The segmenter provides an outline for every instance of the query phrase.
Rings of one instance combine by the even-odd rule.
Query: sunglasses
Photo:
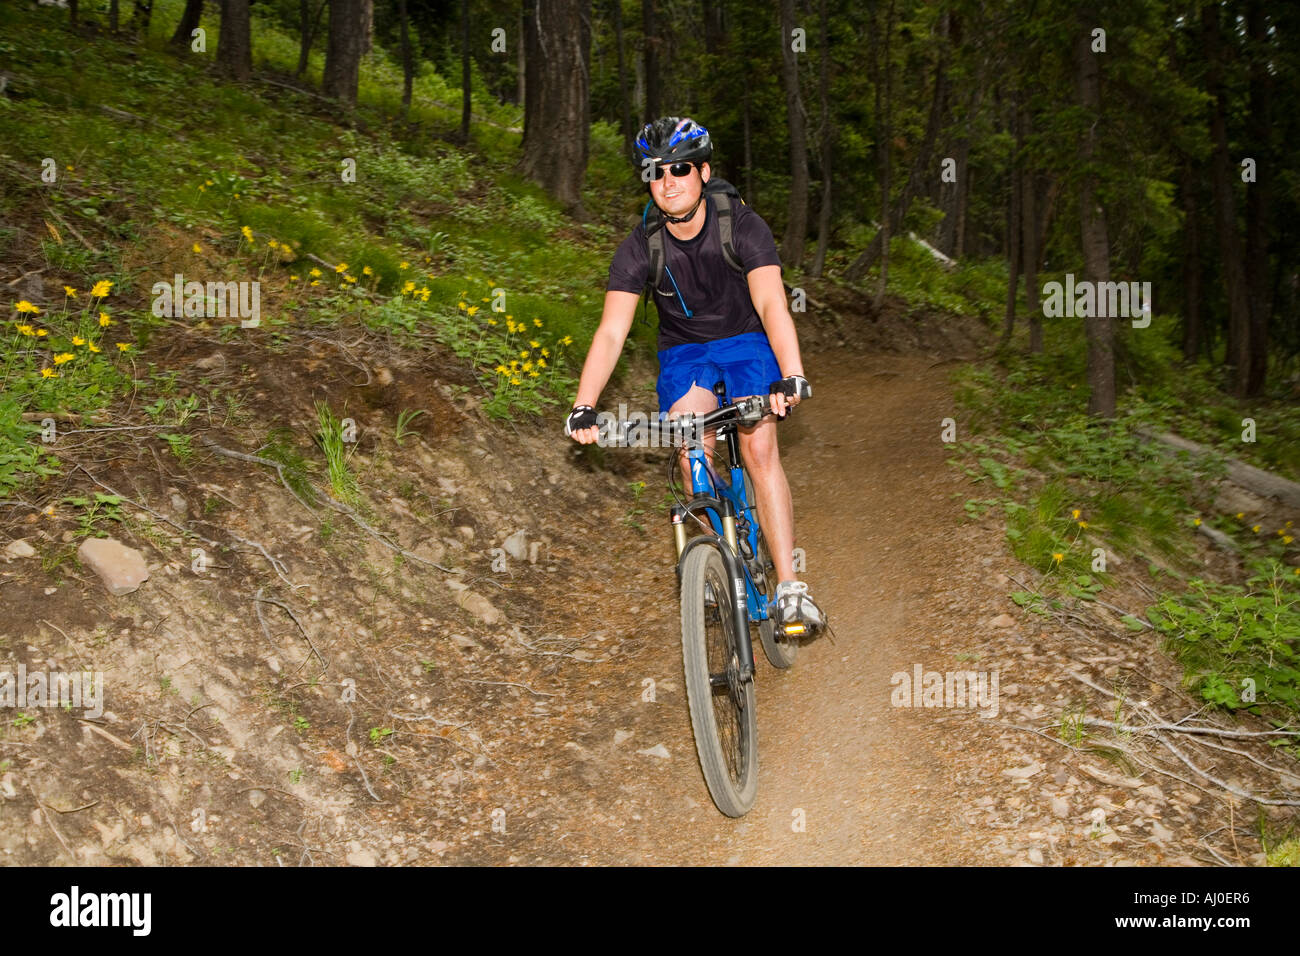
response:
[[[691,162],[678,162],[666,167],[662,164],[656,164],[653,168],[652,179],[659,180],[663,178],[665,169],[668,169],[675,178],[682,178],[688,176],[695,167],[695,164]]]

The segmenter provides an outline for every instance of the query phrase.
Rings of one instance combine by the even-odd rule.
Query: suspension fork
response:
[[[746,589],[744,573],[739,557],[735,552],[721,545],[716,535],[699,535],[686,542],[676,569],[679,582],[682,568],[687,554],[698,547],[715,547],[721,555],[732,589],[732,606],[733,628],[736,635],[737,652],[739,661],[739,677],[742,683],[752,680],[754,675],[754,655],[750,633]]]

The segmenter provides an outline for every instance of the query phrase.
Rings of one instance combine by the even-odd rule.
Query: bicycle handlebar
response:
[[[657,431],[660,439],[658,444],[686,442],[698,442],[702,433],[706,430],[733,423],[742,426],[756,425],[766,416],[772,413],[769,395],[758,395],[749,397],[699,416],[689,416],[663,421],[619,421],[611,433],[615,446],[626,445],[644,429],[648,435],[653,431]]]

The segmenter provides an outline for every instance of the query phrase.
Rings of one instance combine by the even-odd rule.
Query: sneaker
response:
[[[776,591],[772,616],[778,627],[801,624],[806,628],[805,634],[814,634],[822,629],[826,624],[826,617],[809,595],[807,583],[798,581],[788,581],[779,583]]]

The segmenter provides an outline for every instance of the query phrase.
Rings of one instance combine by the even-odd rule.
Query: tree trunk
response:
[[[810,274],[814,277],[821,277],[824,268],[831,226],[832,200],[832,167],[834,136],[833,121],[829,104],[829,29],[827,0],[819,0],[819,11],[821,43],[819,54],[819,94],[821,117],[821,155],[820,159],[822,183],[818,223],[818,242]]]
[[[791,34],[795,27],[795,0],[781,0],[780,7],[783,82],[785,90],[790,146],[791,183],[787,214],[787,224],[781,248],[781,258],[786,268],[797,271],[801,269],[807,233],[809,178],[807,159],[807,137],[803,104],[800,96],[797,54],[792,48]]]
[[[109,28],[112,33],[116,33],[119,28],[119,0],[110,0],[109,9]]]
[[[169,42],[172,45],[186,49],[191,46],[193,31],[199,27],[203,9],[204,0],[187,0],[183,13],[178,25]]]
[[[1202,312],[1200,228],[1198,198],[1198,177],[1191,160],[1184,161],[1181,184],[1184,215],[1182,272],[1183,304],[1183,320],[1182,352],[1185,362],[1194,363],[1202,348]]]
[[[745,195],[750,205],[759,205],[753,176],[751,142],[751,102],[747,86],[743,99],[742,108],[743,155],[745,174]]]
[[[1272,78],[1268,69],[1270,39],[1267,22],[1260,0],[1248,0],[1246,7],[1246,22],[1250,45],[1249,68],[1249,109],[1247,125],[1256,163],[1256,182],[1246,185],[1245,233],[1245,281],[1250,312],[1248,358],[1244,387],[1245,396],[1256,396],[1263,391],[1267,376],[1268,344],[1268,325],[1271,312],[1269,271],[1270,261],[1269,245],[1272,173],[1275,165],[1272,161],[1270,118]]]
[[[723,0],[702,0],[702,11],[704,46],[706,54],[717,54],[721,51],[725,35],[724,18],[724,5]]]
[[[361,14],[362,41],[361,48],[361,55],[364,56],[372,52],[373,42],[374,0],[361,0],[362,9]]]
[[[645,107],[644,122],[649,123],[659,118],[659,102],[660,98],[659,81],[657,18],[654,0],[642,0],[643,20]]]
[[[1012,106],[1012,124],[1015,130],[1016,144],[1013,163],[1009,176],[1009,192],[1006,222],[1006,239],[1009,273],[1005,304],[1004,327],[1000,342],[1002,348],[1010,342],[1014,330],[1019,278],[1022,259],[1022,223],[1023,177],[1022,173],[1023,153],[1023,129],[1019,121],[1018,109]],[[1017,90],[1012,97],[1013,103],[1018,102],[1021,93]]]
[[[323,83],[323,91],[326,96],[337,100],[350,109],[356,106],[363,35],[362,5],[360,0],[329,0],[330,15]]]
[[[1074,56],[1079,101],[1086,115],[1086,129],[1079,145],[1079,159],[1085,171],[1080,180],[1079,203],[1085,279],[1097,283],[1109,281],[1109,253],[1106,217],[1099,201],[1097,174],[1090,169],[1097,155],[1097,128],[1103,121],[1100,85],[1100,63],[1092,48],[1091,28],[1099,21],[1094,11],[1085,8],[1076,16]],[[1109,316],[1095,316],[1084,320],[1088,344],[1087,378],[1090,391],[1088,413],[1103,418],[1113,418],[1117,409],[1114,375],[1114,319]]]
[[[133,34],[147,40],[151,19],[153,4],[153,0],[135,0],[132,12],[131,27]]]
[[[1250,360],[1250,306],[1243,266],[1243,252],[1238,232],[1226,127],[1227,95],[1222,82],[1222,47],[1217,6],[1207,5],[1202,11],[1206,60],[1206,92],[1211,100],[1210,132],[1213,150],[1211,160],[1215,221],[1220,256],[1223,266],[1229,312],[1226,363],[1231,369],[1231,386],[1234,394],[1245,396],[1249,382]]]
[[[528,4],[528,0],[522,0],[519,7],[519,15],[517,21],[517,68],[518,80],[517,105],[523,107],[526,101],[526,84],[527,66],[526,45],[524,41],[525,31],[524,26],[526,9]]]
[[[883,119],[880,141],[880,285],[876,287],[875,308],[879,312],[885,301],[885,289],[889,281],[889,239],[891,235],[889,228],[889,191],[892,185],[893,171],[893,81],[893,70],[889,61],[889,37],[893,32],[893,10],[894,0],[889,0],[889,11],[885,16],[884,62],[876,66],[876,110]],[[883,112],[880,107],[880,80],[883,74],[885,90]]]
[[[398,0],[398,7],[400,30],[400,41],[403,75],[402,115],[404,120],[408,117],[412,98],[414,71],[414,63],[409,31],[409,17],[407,5],[407,0]]]
[[[222,12],[216,62],[218,72],[228,78],[241,82],[247,82],[251,77],[252,62],[251,55],[251,37],[250,0],[222,0],[221,8]]]
[[[321,0],[313,18],[310,7],[311,0],[300,0],[300,47],[298,64],[295,73],[295,77],[300,77],[305,71],[309,63],[310,52],[319,28],[320,19],[329,0]]]
[[[461,28],[462,102],[462,111],[459,138],[461,143],[468,144],[470,135],[470,123],[472,106],[470,40],[469,0],[460,0]]]
[[[529,73],[520,172],[544,186],[576,219],[586,219],[580,196],[588,160],[591,16],[590,0],[532,0],[524,29]]]
[[[1038,256],[1037,233],[1039,225],[1036,207],[1036,176],[1022,151],[1021,206],[1022,215],[1021,238],[1023,251],[1022,258],[1030,335],[1029,350],[1030,354],[1040,354],[1043,350],[1043,338],[1042,317],[1039,302],[1037,267]],[[1032,120],[1026,108],[1018,111],[1019,138],[1023,149],[1032,131]]]
[[[612,0],[612,12],[615,35],[619,89],[619,127],[624,143],[624,152],[630,158],[634,158],[634,135],[627,83],[625,64],[625,53],[622,14],[622,0]]]

